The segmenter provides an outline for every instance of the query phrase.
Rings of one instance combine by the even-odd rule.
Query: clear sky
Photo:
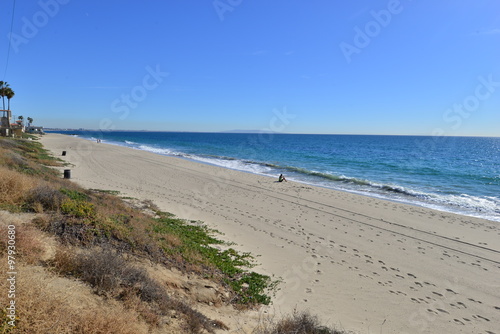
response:
[[[3,0],[0,22],[0,79],[8,82],[17,95],[10,101],[13,114],[33,117],[37,126],[53,127],[185,131],[271,130],[292,133],[462,135],[500,136],[500,2],[496,0],[393,0],[389,1],[293,0],[134,0],[16,0],[11,36],[12,0]]]

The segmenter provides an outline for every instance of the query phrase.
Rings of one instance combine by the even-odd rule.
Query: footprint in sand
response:
[[[442,297],[444,296],[440,293],[436,292],[432,292],[432,293],[441,297]]]
[[[372,279],[373,281],[373,278],[369,276],[361,274],[358,274],[360,277]]]
[[[423,287],[423,284],[419,282],[414,282],[415,284],[421,287]]]
[[[456,295],[457,294],[459,293],[457,293],[451,289],[446,289],[446,291],[450,292]]]
[[[473,315],[474,318],[478,318],[484,320],[488,322],[490,322],[490,319],[484,317],[480,315],[476,315],[476,316]]]
[[[476,303],[482,304],[482,302],[480,301],[475,300],[471,298],[468,298],[468,300]]]
[[[413,278],[415,279],[418,278],[414,275],[410,273],[407,273],[408,276]]]
[[[465,325],[465,323],[458,319],[454,319],[455,322],[462,325]]]

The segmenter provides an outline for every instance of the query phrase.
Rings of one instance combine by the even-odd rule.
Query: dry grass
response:
[[[129,334],[146,333],[145,327],[140,325],[135,312],[118,307],[110,308],[99,306],[88,309],[82,308],[78,305],[69,303],[63,294],[71,291],[60,291],[46,288],[54,280],[46,274],[42,276],[32,267],[19,265],[16,283],[16,314],[18,318],[15,330],[12,331],[10,327],[2,323],[7,333],[43,333],[60,334],[64,333],[87,334],[103,334],[118,333]],[[0,280],[0,290],[7,291],[7,280]],[[6,258],[2,257],[0,261],[7,263]]]
[[[183,302],[172,298],[168,294],[165,287],[155,281],[143,270],[132,265],[114,251],[107,249],[102,250],[97,248],[77,254],[69,248],[61,248],[56,254],[54,265],[61,274],[70,274],[79,278],[93,287],[96,294],[119,300],[135,310],[150,325],[156,327],[160,325],[163,318],[170,315],[174,312],[178,314],[183,321],[186,333],[199,333],[208,332],[213,333],[214,328],[225,325],[216,321],[212,321]]]
[[[0,204],[15,205],[19,205],[23,204],[25,200],[28,196],[30,190],[38,185],[38,181],[31,177],[20,173],[2,166],[0,166]]]
[[[27,263],[32,264],[38,263],[42,255],[45,251],[44,245],[40,238],[40,232],[31,226],[19,225],[15,227],[16,235],[16,245],[15,243],[16,251],[15,258],[21,259]],[[7,247],[6,238],[2,238],[0,241],[0,248],[3,254],[5,254]],[[3,225],[0,228],[0,236],[7,236],[7,226]]]
[[[14,333],[126,333],[149,333],[165,329],[177,333],[213,333],[218,329],[228,329],[222,322],[210,319],[183,301],[173,297],[166,286],[151,278],[144,268],[135,267],[126,257],[145,256],[154,262],[178,268],[181,272],[211,277],[220,282],[225,276],[240,298],[249,298],[242,287],[243,282],[270,284],[262,276],[255,277],[240,268],[253,265],[246,254],[238,254],[231,249],[219,253],[212,245],[221,243],[211,236],[214,232],[200,226],[189,224],[158,211],[152,203],[140,204],[147,214],[131,207],[118,198],[101,191],[87,191],[62,178],[57,172],[42,165],[58,164],[37,142],[0,140],[0,207],[19,212],[48,213],[33,219],[32,225],[23,224],[28,218],[6,224],[0,210],[0,234],[6,235],[7,224],[16,224],[17,265],[16,299],[19,321]],[[341,333],[318,325],[317,319],[309,314],[295,314],[276,323],[256,328],[255,334],[334,334]],[[57,248],[53,259],[40,261],[47,247],[46,237],[37,228],[56,236],[65,246],[54,247],[55,238],[50,240],[50,255]],[[86,300],[100,300],[92,305],[83,304],[73,289],[77,283],[87,292]],[[73,282],[71,289],[49,287],[55,281]],[[1,257],[6,255],[6,240],[0,240]],[[5,333],[5,319],[0,314],[0,333]],[[0,291],[6,291],[8,282],[0,279]],[[51,276],[46,272],[48,267],[55,272]],[[255,296],[268,298],[259,291]],[[35,274],[36,270],[45,272],[42,276]],[[8,263],[4,257],[0,259],[3,264]],[[90,293],[88,286],[92,287],[94,294]],[[44,264],[35,267],[30,264]]]

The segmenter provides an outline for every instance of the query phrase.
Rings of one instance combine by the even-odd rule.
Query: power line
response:
[[[9,38],[9,42],[7,52],[6,63],[3,78],[6,79],[6,76],[9,63],[11,46],[12,35],[14,19],[15,10],[16,0],[13,0],[12,14],[11,21]]]

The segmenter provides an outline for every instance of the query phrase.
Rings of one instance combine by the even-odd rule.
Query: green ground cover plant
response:
[[[12,212],[44,213],[33,220],[32,228],[25,230],[26,249],[32,250],[24,255],[25,263],[38,264],[40,252],[36,243],[36,231],[40,230],[56,237],[66,248],[57,252],[54,260],[42,264],[63,276],[74,277],[92,286],[97,294],[114,299],[135,308],[145,322],[154,327],[161,325],[161,319],[173,311],[183,315],[185,333],[203,333],[225,328],[225,324],[207,318],[184,303],[169,296],[164,287],[159,285],[146,274],[127,263],[125,258],[131,255],[146,258],[153,262],[210,280],[225,287],[230,293],[226,301],[242,309],[271,303],[273,294],[277,291],[279,280],[251,271],[255,266],[255,258],[250,254],[236,251],[231,243],[222,241],[220,232],[209,228],[201,222],[187,221],[160,210],[150,200],[137,204],[139,200],[119,198],[119,192],[95,189],[87,190],[62,177],[61,172],[50,167],[64,165],[62,161],[51,156],[33,136],[30,140],[20,139],[0,138],[0,209]],[[279,331],[255,333],[338,333],[321,329],[317,331]],[[83,316],[75,315],[79,322],[70,324],[80,328],[88,328]],[[31,314],[42,319],[44,313],[35,308],[30,308],[25,315]],[[8,333],[12,328],[6,327],[0,312],[0,333]],[[99,326],[105,328],[110,322],[104,316]],[[37,294],[43,295],[42,286],[37,286]],[[41,297],[39,305],[49,306]],[[31,323],[25,328],[35,328]],[[76,253],[68,250],[81,249]]]

